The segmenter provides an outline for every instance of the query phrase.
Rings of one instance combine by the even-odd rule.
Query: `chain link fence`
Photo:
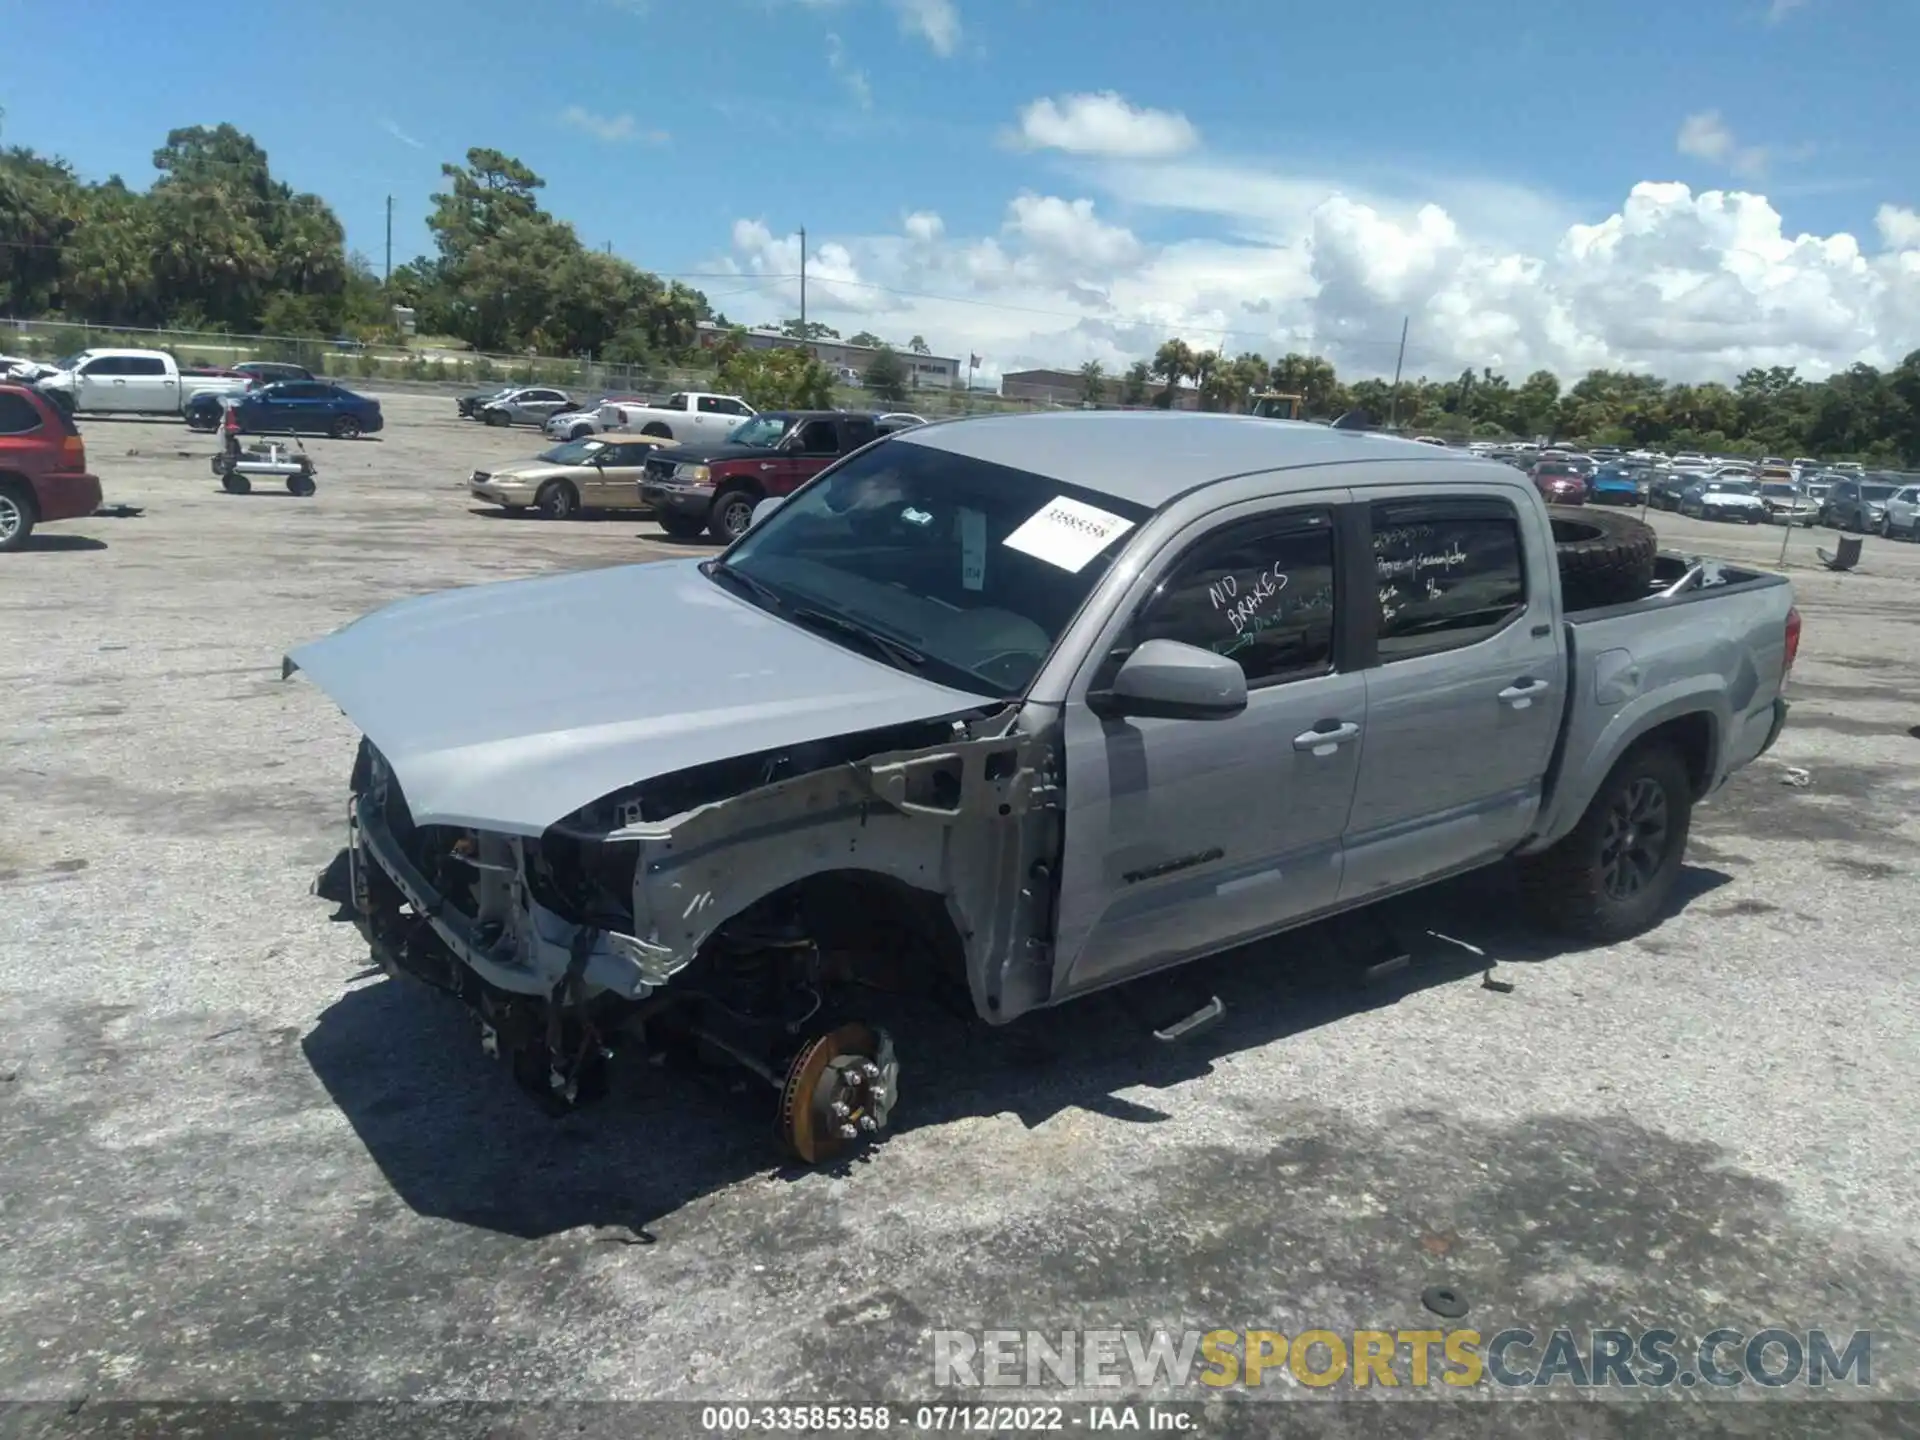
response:
[[[47,362],[90,348],[158,349],[172,353],[183,368],[200,365],[224,368],[249,359],[291,363],[343,382],[472,388],[493,384],[539,384],[564,389],[583,401],[616,393],[659,399],[678,390],[715,388],[713,367],[621,364],[592,358],[482,353],[422,340],[407,346],[279,335],[91,326],[82,322],[0,319],[0,353]],[[905,410],[931,418],[983,413],[1013,413],[1063,407],[1043,401],[1006,399],[990,391],[928,387],[908,390],[900,403],[885,401],[862,386],[839,385],[833,403],[847,409]]]

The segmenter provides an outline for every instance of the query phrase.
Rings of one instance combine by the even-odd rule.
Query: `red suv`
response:
[[[72,419],[59,404],[30,387],[0,383],[0,552],[19,549],[37,524],[89,516],[100,506],[102,495],[99,479],[87,471],[84,443]]]

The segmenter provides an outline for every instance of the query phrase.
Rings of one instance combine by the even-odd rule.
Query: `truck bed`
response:
[[[1571,830],[1627,738],[1676,716],[1705,711],[1711,719],[1699,789],[1702,797],[1718,788],[1728,775],[1761,754],[1777,734],[1775,704],[1784,677],[1786,621],[1793,593],[1785,575],[1690,555],[1664,551],[1657,559],[1654,581],[1643,599],[1565,614],[1569,694],[1537,829],[1525,850],[1542,849]]]

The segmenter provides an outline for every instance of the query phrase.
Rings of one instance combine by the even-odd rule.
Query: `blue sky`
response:
[[[1234,349],[1315,343],[1353,364],[1411,313],[1424,361],[1579,364],[1592,358],[1710,368],[1800,345],[1814,367],[1900,346],[1908,299],[1896,264],[1863,287],[1832,252],[1792,254],[1794,236],[1850,234],[1875,264],[1920,198],[1911,56],[1920,50],[1920,7],[1903,0],[1689,0],[1683,5],[1496,0],[1464,5],[1069,4],[1022,0],[417,0],[300,4],[255,0],[222,16],[107,0],[86,24],[43,0],[0,2],[2,139],[66,155],[85,175],[150,179],[150,154],[170,126],[231,120],[264,144],[280,177],[326,197],[376,268],[383,259],[385,196],[393,195],[395,263],[428,246],[423,220],[440,165],[476,143],[506,149],[547,178],[546,204],[594,243],[664,273],[742,272],[697,282],[734,318],[764,318],[793,308],[780,244],[799,225],[808,228],[816,311],[843,329],[922,330],[942,351],[991,347],[998,369],[1019,361],[1123,360],[1151,334],[1178,329]],[[1702,245],[1764,255],[1768,277],[1733,274],[1756,304],[1733,303],[1727,334],[1636,336],[1631,317],[1589,315],[1594,285],[1644,287]],[[1563,275],[1568,229],[1621,215],[1638,183],[1686,184],[1687,202],[1667,194],[1630,242]],[[1860,313],[1844,325],[1810,307],[1802,326],[1766,297],[1810,283]],[[1699,196],[1716,189],[1765,196],[1774,234],[1757,210],[1699,212]],[[1699,307],[1727,285],[1725,256],[1697,263]],[[1498,277],[1501,258],[1542,265],[1523,298]],[[1154,117],[1185,130],[1102,129],[1101,115]],[[1512,325],[1459,324],[1505,295]],[[1058,125],[1032,124],[1031,105],[1052,99]],[[1075,109],[1073,98],[1103,96],[1125,109]]]

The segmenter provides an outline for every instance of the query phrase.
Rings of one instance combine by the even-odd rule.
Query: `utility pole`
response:
[[[1389,431],[1394,428],[1397,415],[1398,390],[1401,380],[1410,316],[1403,317],[1403,328],[1400,340],[1392,389],[1390,396],[1388,427]]]
[[[800,242],[800,270],[799,274],[800,286],[800,327],[803,338],[806,333],[806,264],[807,258],[806,231],[803,225],[799,230]]]
[[[390,287],[392,247],[392,217],[393,197],[389,194],[386,198],[386,226],[385,271],[382,287]]]

